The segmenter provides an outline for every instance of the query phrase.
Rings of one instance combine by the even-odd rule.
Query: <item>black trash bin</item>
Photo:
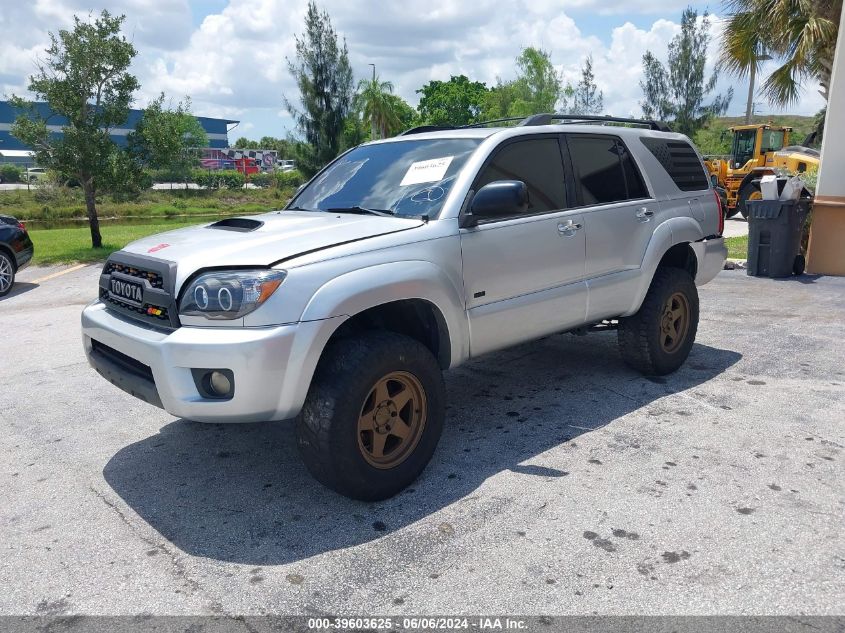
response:
[[[749,232],[747,262],[747,274],[752,276],[771,277],[785,277],[802,274],[804,269],[804,257],[801,253],[801,240],[805,221],[809,212],[809,201],[802,200],[749,200]]]

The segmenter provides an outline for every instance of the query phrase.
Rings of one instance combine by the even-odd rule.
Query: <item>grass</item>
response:
[[[100,225],[104,247],[95,250],[91,246],[90,230],[86,224],[84,227],[29,231],[35,248],[33,265],[41,265],[80,262],[91,262],[104,260],[113,252],[122,248],[128,243],[146,236],[195,224],[195,222],[173,222],[130,225]]]
[[[747,258],[748,240],[748,235],[743,236],[738,236],[725,238],[725,242],[728,249],[728,258],[745,260]]]
[[[148,190],[131,199],[124,199],[107,195],[98,196],[97,204],[98,214],[101,218],[159,218],[196,215],[215,215],[222,216],[264,212],[280,208],[292,197],[293,188],[270,188],[260,189],[222,190]],[[80,189],[54,186],[46,184],[30,191],[24,189],[7,191],[0,191],[0,214],[7,214],[35,224],[40,221],[52,221],[86,217],[85,203]]]

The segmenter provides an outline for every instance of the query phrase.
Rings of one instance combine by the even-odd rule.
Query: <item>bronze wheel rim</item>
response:
[[[664,306],[660,321],[660,345],[664,352],[673,353],[677,351],[686,339],[690,321],[689,314],[689,303],[687,298],[683,293],[677,292],[669,297]]]
[[[398,371],[389,373],[378,380],[369,391],[362,406],[357,426],[358,447],[363,457],[371,466],[381,469],[394,468],[403,462],[416,448],[426,423],[426,395],[421,383],[414,375],[407,372]]]

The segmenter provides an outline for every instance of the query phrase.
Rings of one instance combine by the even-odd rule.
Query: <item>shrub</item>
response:
[[[293,171],[277,172],[274,174],[276,182],[276,186],[280,188],[291,187],[297,187],[305,181],[304,177],[298,170],[291,170]]]
[[[13,164],[2,164],[0,167],[0,182],[9,183],[14,183],[23,182],[23,169]]]
[[[223,170],[216,172],[217,178],[218,176],[219,187],[224,187],[231,190],[242,188],[245,182],[244,174],[235,170]]]
[[[210,189],[226,188],[229,189],[239,189],[243,187],[245,180],[244,176],[241,172],[234,170],[209,171],[195,170],[193,173],[193,181],[198,185]]]
[[[265,172],[258,172],[260,173],[253,174],[249,176],[248,181],[254,185],[260,187],[267,187],[273,184],[273,177],[271,173]]]

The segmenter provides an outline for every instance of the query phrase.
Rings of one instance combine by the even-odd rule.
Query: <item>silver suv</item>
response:
[[[99,280],[99,298],[82,312],[84,347],[92,367],[116,386],[177,416],[206,423],[296,419],[297,444],[310,472],[322,483],[346,496],[373,501],[394,495],[417,478],[434,453],[444,423],[445,395],[441,372],[483,354],[554,333],[598,325],[617,328],[622,358],[645,374],[667,374],[685,361],[695,338],[700,310],[696,286],[710,281],[723,268],[722,210],[696,150],[685,136],[664,131],[659,124],[628,120],[625,127],[604,116],[578,122],[554,115],[536,115],[513,127],[417,128],[391,139],[361,145],[340,156],[302,188],[284,210],[173,231],[137,241],[109,257]]]

